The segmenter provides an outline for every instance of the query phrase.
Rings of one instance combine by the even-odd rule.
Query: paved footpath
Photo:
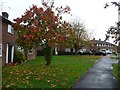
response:
[[[76,88],[109,88],[111,90],[115,90],[119,87],[118,86],[116,82],[115,78],[112,74],[112,65],[113,63],[117,63],[117,62],[116,60],[112,60],[111,61],[110,56],[104,56],[101,58],[102,59],[97,62],[96,63],[88,72],[84,77],[77,82],[77,84],[72,87],[73,89]]]

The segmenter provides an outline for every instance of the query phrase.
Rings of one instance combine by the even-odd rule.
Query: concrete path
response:
[[[116,90],[118,87],[115,79],[113,75],[112,74],[112,70],[111,72],[112,68],[112,64],[115,63],[117,63],[117,61],[113,60],[110,59],[110,56],[104,56],[101,58],[102,59],[98,61],[88,72],[84,77],[77,82],[77,84],[72,87],[73,89],[76,88],[110,88],[110,90]]]

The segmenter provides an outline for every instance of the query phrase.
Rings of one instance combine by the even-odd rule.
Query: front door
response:
[[[12,53],[12,45],[8,45],[8,63],[12,62],[11,61]]]
[[[13,45],[7,44],[6,47],[7,45],[6,50],[6,64],[12,62],[13,62],[14,52],[14,46]]]

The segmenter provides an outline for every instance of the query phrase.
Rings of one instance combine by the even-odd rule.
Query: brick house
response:
[[[17,37],[17,32],[13,29],[12,24],[13,23],[9,20],[8,19],[8,14],[6,12],[2,12],[2,16],[0,16],[0,21],[1,19],[0,24],[0,60],[2,61],[2,65],[4,65],[8,63],[13,62],[14,56],[14,51],[16,47],[17,49],[16,43],[15,45],[15,41]],[[28,52],[28,59],[34,59],[36,55],[35,56],[35,52],[34,48],[31,52],[31,49],[29,54]]]
[[[116,52],[117,50],[117,46],[116,45],[105,41],[101,41],[101,39],[97,40],[95,40],[95,37],[92,41],[91,39],[89,46],[86,47],[90,49],[88,50],[102,50],[100,49],[108,50],[114,52],[112,51]]]
[[[8,15],[5,11],[4,13],[3,11],[2,16],[0,16],[1,21],[2,19],[1,23],[0,34],[1,32],[0,41],[0,46],[1,50],[0,48],[1,56],[2,57],[0,57],[2,61],[2,63],[3,65],[9,63],[9,62],[13,62],[14,55],[15,43],[16,38],[17,34],[18,33],[14,32],[14,30],[11,25],[12,23],[12,22],[8,20]]]
[[[84,51],[91,51],[89,50],[93,51],[106,50],[106,51],[117,52],[118,47],[114,44],[104,41],[101,41],[101,39],[97,40],[95,40],[95,37],[94,39],[87,42],[87,44],[83,44],[85,45],[79,47],[79,49],[83,50]],[[67,54],[71,54],[71,52],[75,53],[75,49],[71,49],[70,47],[65,47],[61,48],[57,48],[59,49],[57,51],[55,47],[55,53],[54,51],[55,55],[58,55],[61,53],[58,51],[63,51]],[[56,54],[56,53],[57,53],[58,54]]]

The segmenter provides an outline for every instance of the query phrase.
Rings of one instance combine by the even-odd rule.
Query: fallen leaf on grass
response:
[[[26,71],[22,71],[25,73],[26,73]]]
[[[6,85],[6,88],[9,88],[10,86],[11,85]]]
[[[26,78],[28,81],[29,77],[29,76],[27,76]]]
[[[68,80],[68,78],[64,78],[64,80]]]
[[[27,80],[24,81],[22,81],[22,83],[27,84],[30,82]]]
[[[65,86],[65,83],[60,84],[63,86]]]
[[[34,79],[39,80],[41,79],[36,77],[36,78]]]
[[[40,73],[43,75],[45,72]]]
[[[13,72],[10,72],[10,74],[13,74]]]
[[[56,77],[56,74],[51,75],[54,77]]]
[[[18,80],[19,80],[19,78],[15,78]]]
[[[57,86],[55,84],[51,84],[52,88],[53,87]]]
[[[52,82],[49,80],[47,80],[47,82]]]

